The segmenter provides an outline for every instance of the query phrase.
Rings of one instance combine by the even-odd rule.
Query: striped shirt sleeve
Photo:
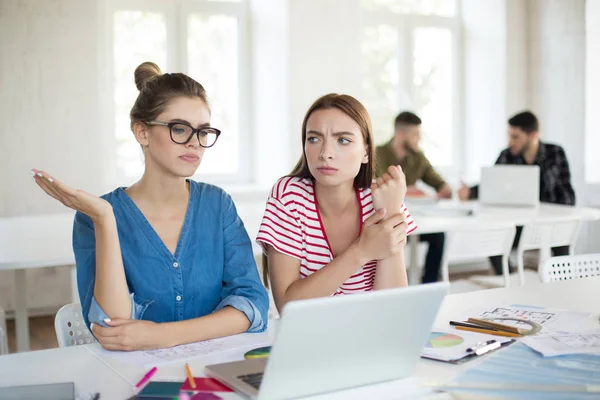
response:
[[[417,227],[418,227],[412,216],[407,208],[405,204],[402,204],[402,213],[403,213],[405,217],[405,221],[407,225],[407,235],[409,235],[416,231]]]
[[[284,205],[279,199],[272,196],[267,201],[265,212],[259,230],[256,241],[262,247],[265,254],[269,244],[279,252],[298,259],[302,259],[302,232],[300,223],[289,206]]]

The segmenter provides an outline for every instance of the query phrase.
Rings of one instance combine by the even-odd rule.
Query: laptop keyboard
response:
[[[258,390],[260,386],[263,377],[263,373],[261,371],[260,373],[256,373],[238,376],[238,378],[249,385]]]

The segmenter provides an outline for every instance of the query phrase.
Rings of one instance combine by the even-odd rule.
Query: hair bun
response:
[[[153,62],[146,61],[139,65],[136,69],[134,73],[135,83],[137,88],[141,91],[145,85],[153,79],[163,74],[158,66],[158,65]]]

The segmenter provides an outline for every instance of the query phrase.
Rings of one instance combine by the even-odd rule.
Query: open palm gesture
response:
[[[94,221],[96,221],[107,215],[112,215],[112,206],[105,200],[99,197],[78,189],[74,189],[49,175],[46,172],[35,169],[31,169],[35,182],[49,195],[59,201],[66,206],[70,208],[81,212],[87,215]]]

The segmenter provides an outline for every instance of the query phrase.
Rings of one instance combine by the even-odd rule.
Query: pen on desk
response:
[[[494,343],[497,341],[494,339],[490,340],[488,340],[484,342],[480,342],[478,343],[474,346],[466,349],[466,352],[473,352],[476,348],[476,346],[482,344],[480,345],[486,346],[490,344]]]
[[[157,367],[153,367],[135,386],[135,389],[138,390],[146,384],[152,377],[156,372],[157,371]]]
[[[192,373],[191,368],[190,369],[189,364],[186,363],[185,367],[187,376],[190,383],[191,388],[196,389],[196,385],[195,380]]]
[[[474,353],[478,356],[486,353],[493,350],[500,348],[501,344],[499,341],[494,340],[490,340],[486,342],[486,345],[478,348],[469,348],[465,350],[469,353]]]
[[[468,322],[475,324],[480,325],[486,328],[493,328],[495,329],[522,335],[523,331],[516,327],[487,320],[483,319],[473,318],[468,318]]]
[[[461,330],[474,332],[488,334],[497,336],[514,337],[521,337],[521,335],[497,330],[492,330],[479,328],[475,328],[460,326],[456,326],[456,330]]]
[[[466,322],[452,321],[450,321],[449,324],[453,326],[458,326],[474,328],[479,329],[486,329],[490,330],[499,331],[499,329],[493,328],[485,328],[479,325],[474,324]]]

